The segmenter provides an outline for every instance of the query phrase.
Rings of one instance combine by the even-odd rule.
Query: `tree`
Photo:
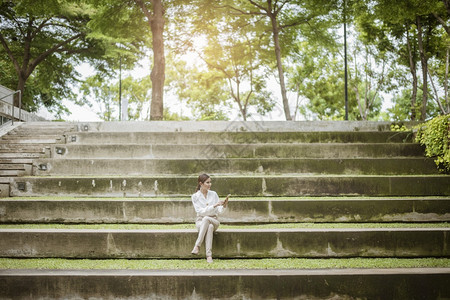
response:
[[[263,115],[272,109],[274,105],[271,95],[265,88],[264,76],[261,66],[261,61],[260,56],[257,50],[259,39],[255,38],[250,25],[243,27],[236,26],[230,18],[217,19],[217,26],[220,26],[216,34],[207,36],[207,43],[200,56],[210,70],[216,70],[228,84],[229,96],[238,106],[240,115],[245,122],[251,114],[249,109],[254,106],[259,114]]]
[[[164,17],[165,10],[163,5],[162,0],[150,0],[151,9],[148,8],[144,0],[133,0],[140,8],[146,17],[152,33],[152,44],[154,64],[151,72],[152,88],[152,96],[150,116],[150,120],[163,120],[163,115],[164,107],[163,103],[165,72],[164,38],[163,36],[165,20]]]
[[[442,36],[439,32],[439,25],[448,32],[445,20],[448,20],[448,1],[434,0],[414,0],[394,1],[380,0],[376,1],[370,0],[365,0],[363,4],[361,12],[364,12],[359,20],[362,28],[365,32],[367,37],[366,42],[370,42],[377,45],[381,51],[388,49],[399,56],[405,57],[403,53],[407,53],[407,60],[402,60],[408,64],[412,77],[411,119],[415,119],[417,115],[415,111],[418,79],[417,66],[420,60],[422,80],[422,98],[420,108],[420,119],[425,120],[427,116],[427,112],[428,98],[430,93],[429,82],[429,72],[428,67],[430,59],[436,58],[437,53],[435,45],[443,42]],[[400,47],[396,47],[394,39],[398,42],[403,42]]]
[[[310,31],[314,31],[315,23],[324,21],[322,18],[319,22],[319,17],[328,13],[332,1],[315,1],[263,0],[237,0],[225,5],[229,10],[251,17],[255,21],[265,22],[261,18],[267,18],[270,23],[264,23],[266,27],[272,34],[273,49],[275,54],[276,64],[286,120],[292,120],[289,103],[286,91],[285,74],[283,67],[283,57],[289,56],[289,45],[299,37],[303,31],[301,29],[301,25],[307,25]],[[284,32],[284,36],[280,35]]]
[[[83,95],[84,102],[91,106],[93,102],[97,102],[99,111],[98,116],[105,121],[111,121],[120,120],[119,115],[119,82],[114,80],[113,78],[107,78],[98,74],[87,78],[82,84],[80,89]],[[126,114],[128,120],[148,120],[149,114],[144,111],[144,108],[149,101],[150,97],[149,92],[151,89],[151,83],[149,78],[147,77],[136,79],[128,75],[127,77],[123,78],[121,83],[122,95],[122,99],[125,99],[128,104]]]
[[[30,111],[35,111],[42,105],[59,114],[64,111],[68,112],[61,102],[62,98],[77,101],[73,86],[81,80],[80,75],[76,72],[75,67],[82,62],[87,62],[95,66],[98,71],[104,74],[112,73],[118,63],[119,54],[123,57],[124,65],[132,66],[140,54],[138,49],[142,43],[142,33],[140,29],[124,34],[125,30],[128,26],[118,27],[123,21],[113,25],[109,24],[109,30],[99,26],[105,19],[106,3],[102,6],[95,6],[95,0],[33,1],[29,0],[21,1],[2,1],[0,12],[0,42],[2,46],[0,50],[0,60],[7,61],[10,69],[14,70],[15,76],[0,79],[3,84],[22,91],[24,108]]]
[[[0,32],[1,56],[4,60],[6,56],[16,75],[7,81],[2,79],[2,83],[21,91],[23,98],[23,105],[26,110],[34,111],[39,107],[39,102],[50,108],[57,106],[59,111],[64,108],[57,103],[59,99],[73,96],[69,83],[78,80],[77,74],[72,66],[85,58],[98,59],[105,53],[104,45],[99,41],[88,37],[87,23],[89,22],[92,12],[85,4],[68,0],[63,1],[3,1],[0,5]],[[18,96],[14,102],[18,106]]]
[[[226,83],[222,75],[216,70],[201,70],[197,67],[188,65],[185,60],[177,60],[170,57],[169,61],[173,61],[168,69],[168,88],[176,95],[180,102],[180,107],[182,107],[182,103],[186,102],[189,107],[193,110],[194,119],[199,120],[228,120],[227,114],[224,112],[224,108],[229,109],[231,105],[226,87]],[[180,111],[180,115],[183,113]]]
[[[80,90],[82,93],[84,98],[92,97],[94,101],[98,103],[98,107],[99,111],[97,114],[102,120],[107,121],[113,121],[119,118],[114,117],[116,110],[115,96],[117,93],[109,84],[104,77],[98,75],[94,75],[86,79],[81,86]],[[93,106],[92,102],[88,99],[84,101],[91,107]]]

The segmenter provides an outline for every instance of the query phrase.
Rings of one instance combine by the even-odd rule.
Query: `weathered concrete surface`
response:
[[[324,222],[441,222],[450,221],[450,198],[434,199],[430,198],[364,199],[352,198],[323,200],[319,199],[274,199],[266,198],[251,200],[235,199],[231,198],[229,208],[219,217],[222,223],[232,223],[245,224],[249,223]],[[94,199],[61,200],[27,199],[0,199],[0,223],[156,223],[191,223],[196,218],[190,198],[179,199],[168,199],[145,199],[141,200],[125,199],[110,200]]]
[[[272,158],[345,158],[408,157],[424,157],[424,149],[419,144],[407,143],[303,143],[293,144],[289,143],[267,144],[189,144],[180,145],[160,144],[84,144],[70,143],[72,144],[52,146],[50,151],[53,159],[64,158],[160,158]],[[6,147],[0,144],[0,149]]]
[[[119,159],[39,159],[34,162],[35,169],[34,174],[39,176],[54,175],[147,175],[172,174],[176,175],[199,174],[208,166],[208,172],[214,174],[238,174],[242,175],[263,174],[350,174],[373,175],[400,175],[439,174],[433,159],[427,158],[349,158],[329,159],[321,158],[317,159],[311,158],[243,158],[185,159]]]
[[[0,271],[0,298],[5,299],[167,299],[345,299],[445,299],[450,298],[450,269],[442,268],[440,269],[380,269],[308,270],[138,270],[75,270],[71,271],[51,270],[8,270]]]
[[[450,176],[440,175],[408,176],[362,176],[340,175],[316,175],[306,176],[284,175],[264,176],[258,175],[246,176],[216,176],[212,175],[213,189],[220,195],[226,195],[230,193],[236,196],[343,196],[348,195],[355,196],[359,195],[372,196],[450,196]],[[11,196],[89,196],[112,197],[138,197],[191,195],[197,183],[197,175],[193,176],[158,176],[150,177],[146,176],[134,177],[130,176],[90,177],[79,176],[61,177],[31,177],[11,178]],[[210,169],[205,166],[205,170]]]
[[[245,131],[313,131],[311,132],[323,131],[390,131],[391,122],[369,121],[273,121],[178,121],[153,121],[147,122],[129,121],[127,122],[122,121],[118,122],[80,122],[78,125],[80,131],[123,132],[169,132],[182,131],[186,132],[209,131],[230,131],[234,132]],[[403,122],[407,128],[412,128],[418,122]]]
[[[450,257],[450,228],[400,229],[395,228],[373,229],[238,229],[219,229],[215,235],[213,244],[214,256],[220,258],[236,258],[240,257],[255,258],[288,257],[322,258],[331,257]],[[192,257],[190,251],[197,237],[197,230],[68,230],[56,229],[0,229],[0,257],[11,257],[96,258],[187,258]]]
[[[206,144],[210,145],[219,144],[243,144],[266,143],[327,143],[327,142],[340,143],[409,143],[413,141],[413,136],[411,132],[214,132],[210,131],[206,132],[135,132],[86,132],[70,133],[66,135],[67,143],[100,144],[178,144]]]

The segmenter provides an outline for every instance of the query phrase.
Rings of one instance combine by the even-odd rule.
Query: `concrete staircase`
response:
[[[174,225],[193,224],[194,213],[190,199],[199,173],[206,172],[213,177],[213,189],[221,196],[232,193],[229,210],[221,217],[222,225],[214,239],[214,257],[219,259],[304,258],[449,258],[449,227],[444,224],[450,220],[450,176],[439,174],[432,160],[423,157],[423,148],[413,142],[412,132],[390,132],[388,123],[362,122],[124,122],[120,123],[87,123],[73,124],[35,123],[23,124],[1,140],[0,149],[18,151],[21,145],[27,145],[26,151],[44,146],[44,150],[33,157],[31,171],[8,178],[10,197],[0,200],[0,250],[0,257],[17,258],[109,259],[188,259],[196,237],[195,229],[180,228]],[[450,266],[427,269],[263,270],[209,270],[205,262],[205,270],[140,271],[136,270],[47,271],[43,270],[0,270],[0,298],[65,298],[256,299],[352,299],[356,298],[395,299],[450,298]],[[108,224],[166,224],[165,229],[112,229]],[[74,229],[71,224],[106,224],[102,229]],[[27,224],[43,224],[41,228],[27,228]],[[417,226],[390,226],[394,223]],[[253,224],[268,224],[265,229]]]
[[[33,167],[33,161],[39,158],[50,157],[50,146],[53,144],[66,144],[64,134],[73,130],[77,130],[77,126],[73,124],[63,123],[40,123],[41,125],[34,123],[23,123],[17,122],[13,125],[9,124],[5,124],[3,130],[8,133],[1,135],[0,144],[0,196],[5,197],[9,196],[10,191],[9,186],[11,177],[25,176],[34,174]]]

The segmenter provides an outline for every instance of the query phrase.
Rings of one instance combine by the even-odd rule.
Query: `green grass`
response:
[[[204,259],[184,260],[149,260],[145,259],[139,260],[115,259],[107,260],[83,259],[16,259],[0,258],[0,269],[112,269],[167,269],[171,270],[186,269],[334,269],[359,268],[450,268],[450,259],[446,258],[422,258],[418,259],[392,258],[360,258],[338,259],[305,259],[297,258],[275,259],[215,259],[213,264],[208,264]]]
[[[450,228],[450,224],[445,222],[441,223],[287,223],[251,225],[227,225],[221,224],[219,229],[334,229],[346,228],[361,229],[384,228]],[[0,229],[92,229],[121,230],[166,230],[189,229],[195,229],[195,225],[192,223],[188,224],[171,224],[167,225],[159,224],[1,224]]]

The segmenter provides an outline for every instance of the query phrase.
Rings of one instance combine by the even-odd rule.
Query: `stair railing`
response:
[[[20,122],[21,118],[21,91],[19,90],[16,91],[11,93],[4,96],[0,98],[0,102],[7,104],[12,106],[12,116],[11,114],[12,125],[14,125],[14,120],[15,116],[14,111],[15,106],[14,105],[14,100],[13,103],[11,103],[1,100],[3,99],[10,96],[14,95],[18,93],[19,95],[19,108],[18,106],[19,111],[19,115],[18,119]]]

